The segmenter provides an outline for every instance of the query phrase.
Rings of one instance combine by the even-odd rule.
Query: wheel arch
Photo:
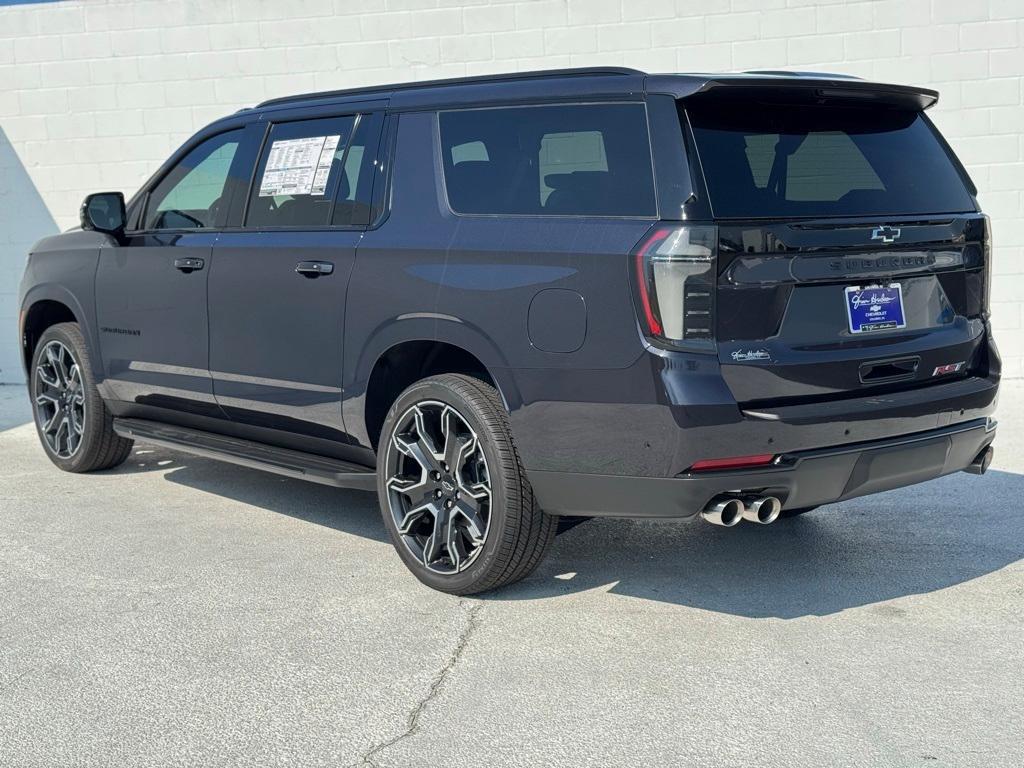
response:
[[[91,336],[83,321],[84,313],[80,304],[70,292],[65,289],[50,285],[47,289],[39,290],[27,295],[22,305],[20,320],[19,339],[23,368],[27,376],[39,340],[48,328],[63,322],[73,322],[79,325],[88,344]],[[98,357],[94,354],[90,354],[94,364]]]
[[[428,376],[444,373],[462,373],[475,376],[491,384],[498,392],[507,410],[511,411],[520,405],[518,392],[507,365],[497,349],[477,331],[463,324],[432,319],[428,328],[413,320],[396,323],[389,332],[376,334],[376,343],[365,347],[346,400],[361,405],[355,412],[346,413],[346,426],[356,439],[375,449],[386,414],[399,395],[412,383]],[[438,333],[439,323],[457,325],[452,333]]]

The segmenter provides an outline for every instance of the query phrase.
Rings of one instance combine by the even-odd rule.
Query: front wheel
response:
[[[86,344],[78,325],[74,323],[62,323],[49,327],[40,338],[33,357],[30,379],[34,418],[40,440],[49,458],[62,470],[78,473],[110,468],[122,463],[130,453],[133,443],[114,432],[111,418],[97,389]]]
[[[524,578],[539,564],[554,538],[559,520],[539,510],[511,436],[508,415],[496,390],[485,382],[465,375],[445,374],[425,379],[409,387],[394,403],[384,423],[378,453],[378,490],[384,523],[403,562],[426,585],[451,594],[471,594],[497,588]]]

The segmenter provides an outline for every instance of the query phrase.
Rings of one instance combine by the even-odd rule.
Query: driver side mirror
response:
[[[83,230],[108,233],[119,237],[124,232],[126,225],[126,213],[124,197],[121,192],[102,192],[88,195],[81,206],[80,213],[81,226]]]

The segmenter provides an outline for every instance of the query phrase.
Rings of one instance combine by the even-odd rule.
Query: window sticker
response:
[[[259,197],[287,195],[304,195],[323,196],[325,192],[335,153],[340,141],[340,135],[333,135],[274,141],[270,151],[261,182]]]

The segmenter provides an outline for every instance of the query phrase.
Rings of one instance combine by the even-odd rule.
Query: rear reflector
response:
[[[734,469],[767,465],[773,462],[775,454],[761,454],[748,456],[713,459],[707,459],[698,461],[691,466],[690,471],[696,472],[703,471]]]

